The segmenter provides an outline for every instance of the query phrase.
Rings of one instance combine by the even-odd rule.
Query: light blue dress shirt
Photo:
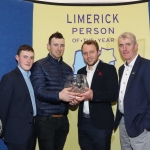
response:
[[[18,65],[18,67],[22,74],[27,85],[30,95],[33,108],[33,116],[36,116],[36,106],[34,93],[32,85],[30,79],[31,72],[29,71],[27,72],[24,70]]]

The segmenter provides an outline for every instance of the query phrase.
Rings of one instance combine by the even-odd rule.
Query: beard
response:
[[[86,62],[88,66],[93,66],[97,63],[98,59],[98,57],[94,62],[90,63]]]

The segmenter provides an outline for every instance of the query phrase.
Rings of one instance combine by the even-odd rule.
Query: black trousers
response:
[[[18,144],[6,143],[6,144],[8,148],[8,150],[35,150],[36,142],[36,133],[35,124],[33,121],[32,125],[29,137],[27,141],[23,144]]]
[[[69,131],[69,124],[67,116],[59,117],[60,118],[55,118],[48,116],[50,117],[37,116],[36,120],[37,122],[37,132],[39,145],[39,149],[42,150],[63,150],[64,145],[66,140],[67,135]]]
[[[110,146],[111,140],[112,131],[111,129],[109,130],[101,130],[97,128],[94,126],[93,125],[90,118],[83,118],[83,120],[82,125],[78,127],[78,135],[79,143],[81,150],[110,150]]]

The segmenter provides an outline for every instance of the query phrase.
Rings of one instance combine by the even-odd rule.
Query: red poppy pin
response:
[[[98,70],[97,69],[98,75],[98,76],[102,76],[102,72],[101,72]]]

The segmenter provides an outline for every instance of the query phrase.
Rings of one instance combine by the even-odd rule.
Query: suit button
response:
[[[31,124],[31,122],[28,123]]]
[[[30,113],[33,114],[33,112]]]

